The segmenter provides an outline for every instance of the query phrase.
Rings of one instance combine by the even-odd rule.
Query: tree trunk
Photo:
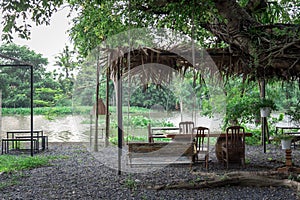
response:
[[[238,3],[234,0],[214,0],[216,7],[218,10],[220,15],[224,17],[227,21],[227,22],[224,28],[219,27],[217,30],[211,29],[214,34],[219,37],[224,41],[232,46],[234,46],[241,50],[244,53],[250,55],[252,54],[251,49],[252,49],[250,36],[251,35],[247,34],[250,27],[259,25],[245,10],[240,7]]]
[[[279,77],[284,78],[295,77],[299,77],[300,71],[299,47],[300,41],[296,36],[290,36],[295,32],[299,31],[299,27],[280,24],[266,25],[262,25],[251,16],[249,14],[251,5],[256,5],[252,8],[255,10],[261,7],[264,9],[265,1],[261,0],[259,5],[257,0],[252,0],[248,2],[248,8],[243,8],[234,0],[214,0],[214,2],[219,14],[225,19],[221,22],[217,21],[203,26],[221,40],[229,44],[229,53],[238,57],[237,65],[233,68],[241,68],[238,73],[243,73],[247,75],[250,73],[255,77]],[[287,35],[279,36],[273,31],[273,28],[281,30],[287,31]],[[228,72],[231,73],[237,71],[237,69],[232,69]],[[253,33],[257,34],[253,38]]]
[[[272,172],[233,172],[222,175],[208,174],[208,176],[211,179],[198,183],[184,182],[180,182],[176,184],[170,185],[171,184],[155,186],[153,189],[157,190],[168,189],[199,189],[203,188],[222,187],[228,185],[248,186],[263,187],[270,187],[268,186],[279,187],[286,186],[296,190],[300,187],[300,183],[295,181],[289,180],[287,179],[289,174],[278,173],[277,171]]]

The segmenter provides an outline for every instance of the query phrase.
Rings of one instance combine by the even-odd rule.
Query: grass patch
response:
[[[0,190],[2,190],[8,187],[19,184],[21,183],[21,179],[25,176],[22,171],[22,170],[31,169],[44,166],[49,166],[51,160],[66,159],[69,157],[67,156],[45,156],[39,155],[34,157],[22,155],[18,156],[14,155],[1,155],[0,158],[0,173],[5,172],[16,172],[18,173],[13,173],[11,174],[9,179],[5,180],[4,182],[0,182]]]
[[[134,189],[138,186],[137,185],[134,179],[133,180],[131,176],[130,176],[126,178],[125,182],[125,186],[130,189]]]
[[[46,166],[50,165],[50,160],[61,159],[66,157],[56,156],[39,156],[41,155],[33,156],[28,156],[20,155],[22,156],[8,155],[1,155],[0,158],[0,172],[7,172],[18,171],[27,169],[31,169],[39,167]]]

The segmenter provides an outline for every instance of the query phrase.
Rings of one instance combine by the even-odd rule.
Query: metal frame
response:
[[[0,67],[30,67],[30,100],[31,98],[30,107],[30,120],[31,126],[30,124],[31,140],[31,156],[33,156],[34,152],[34,145],[33,128],[33,65],[19,60],[15,58],[10,57],[2,54],[0,54],[0,57],[5,59],[19,62],[21,64],[0,64]]]

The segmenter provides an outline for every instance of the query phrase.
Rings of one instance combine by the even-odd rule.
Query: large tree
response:
[[[42,55],[36,53],[25,46],[20,46],[13,44],[6,44],[0,46],[0,64],[2,65],[0,69],[1,70],[0,77],[0,89],[2,93],[2,98],[3,107],[30,107],[30,83],[31,79],[30,72],[30,67],[22,66],[17,66],[21,63],[19,61],[32,64],[34,69],[33,73],[34,85],[35,92],[34,99],[35,106],[48,106],[52,105],[55,100],[55,96],[59,91],[59,84],[53,79],[53,75],[51,72],[47,72],[45,67],[48,63],[47,59],[42,57]],[[6,57],[16,58],[20,61],[14,60],[6,59]],[[12,64],[17,65],[15,66],[11,67],[7,65]]]
[[[300,45],[299,36],[300,4],[299,0],[288,1],[284,0],[278,1],[256,0],[200,0],[196,1],[180,0],[151,0],[111,1],[91,0],[87,1],[77,0],[68,0],[69,5],[80,14],[73,19],[74,25],[71,31],[75,44],[83,55],[87,55],[89,51],[108,37],[129,27],[167,27],[187,34],[200,41],[207,47],[222,48],[214,51],[209,51],[222,71],[229,74],[236,73],[241,73],[255,77],[277,77],[289,79],[300,76]],[[38,24],[43,23],[49,23],[49,18],[63,2],[41,0],[37,1],[40,6],[36,6],[32,1],[8,1],[4,0],[1,4],[4,20],[4,39],[10,39],[12,29],[20,33],[24,37],[28,36],[27,18],[30,18]],[[16,23],[18,18],[25,19],[21,24]],[[223,61],[224,55],[230,58],[228,62]]]

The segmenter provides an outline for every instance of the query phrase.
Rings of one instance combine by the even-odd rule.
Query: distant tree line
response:
[[[64,52],[57,57],[57,64],[60,70],[50,71],[45,70],[48,63],[48,60],[41,55],[31,50],[25,46],[19,46],[12,43],[1,45],[0,48],[0,53],[9,57],[15,58],[23,62],[32,64],[34,69],[33,73],[34,89],[34,107],[68,106],[71,105],[73,84],[75,79],[71,71],[76,67],[74,63],[70,63],[71,57],[68,57],[69,52],[68,48],[65,48]],[[30,67],[26,67],[18,66],[14,67],[10,66],[2,66],[0,70],[0,88],[2,95],[2,107],[11,108],[26,107],[30,107]],[[1,58],[0,63],[1,65],[10,64],[18,64],[18,61]],[[68,68],[69,71],[65,70]]]

